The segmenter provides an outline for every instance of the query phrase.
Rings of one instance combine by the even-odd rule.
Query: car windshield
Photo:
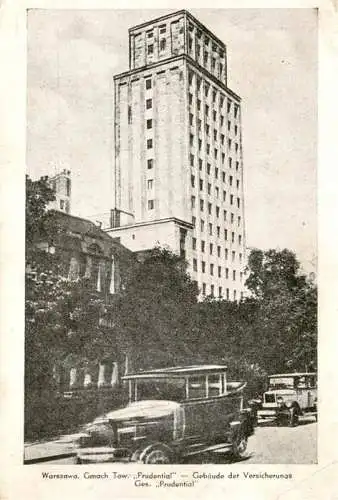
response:
[[[185,379],[176,378],[174,379],[151,379],[137,380],[136,399],[137,401],[148,400],[164,400],[175,401],[177,402],[185,399]]]
[[[269,389],[293,389],[294,387],[294,377],[289,376],[291,377],[273,377],[269,379]]]

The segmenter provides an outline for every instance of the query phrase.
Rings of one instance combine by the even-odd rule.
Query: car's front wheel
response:
[[[139,458],[141,463],[148,464],[168,464],[172,463],[172,454],[169,448],[165,446],[157,445],[152,445],[142,451]]]

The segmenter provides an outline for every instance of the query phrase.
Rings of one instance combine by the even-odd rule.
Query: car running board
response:
[[[222,443],[220,444],[208,446],[203,446],[202,444],[198,444],[192,445],[197,448],[189,451],[183,455],[188,456],[189,456],[205,452],[209,452],[210,451],[219,453],[229,451],[231,448],[231,444],[227,443]],[[198,448],[196,447],[201,446]]]

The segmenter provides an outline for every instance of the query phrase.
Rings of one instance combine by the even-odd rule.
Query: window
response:
[[[233,292],[233,300],[236,300],[237,293],[235,289]]]
[[[210,144],[207,144],[207,149],[206,147],[207,151],[208,156],[210,153]]]
[[[227,112],[230,113],[231,109],[231,102],[232,101],[228,100],[227,105]]]
[[[208,193],[210,196],[211,192],[211,185],[212,184],[208,183]]]
[[[242,253],[239,253],[239,260],[241,264],[242,262]]]
[[[213,275],[214,271],[214,264],[210,264],[210,275],[214,276]]]
[[[215,168],[215,178],[218,179],[218,170],[219,172],[218,168]]]
[[[224,97],[222,94],[220,97],[220,103],[221,109],[223,107],[224,103]]]
[[[209,223],[209,234],[211,237],[213,229],[212,227],[212,223]]]
[[[189,85],[191,85],[193,81],[193,77],[194,75],[192,71],[190,71],[188,77]]]
[[[196,250],[197,241],[196,238],[193,237],[192,240],[192,249],[195,250]]]
[[[238,127],[239,126],[235,125],[235,135],[239,134],[238,133]]]
[[[229,288],[226,288],[226,300],[229,300]]]
[[[204,210],[204,200],[201,199],[200,202],[200,211],[203,212]]]
[[[240,208],[240,199],[241,198],[237,197],[237,207]]]
[[[146,79],[145,81],[146,89],[151,89],[152,87],[152,80],[150,79]]]
[[[223,64],[220,63],[219,67],[219,71],[220,77],[222,77],[223,71]]]
[[[197,269],[197,259],[194,258],[193,261],[193,271],[195,271],[196,273]]]
[[[235,222],[234,221],[234,215],[235,214],[231,213],[231,223]]]
[[[189,94],[189,105],[192,105],[193,97],[193,96],[190,92]]]
[[[210,127],[207,123],[205,126],[207,136],[208,135],[209,137],[210,131]]]
[[[207,65],[208,63],[208,54],[205,50],[204,55],[204,64]]]
[[[203,167],[203,163],[202,159],[199,159],[199,170],[201,171]]]
[[[191,208],[194,209],[195,207],[195,200],[196,200],[195,196],[192,196],[191,199]]]
[[[209,45],[209,38],[205,37],[204,42],[206,47],[207,46]]]
[[[239,234],[238,239],[239,245],[241,245],[242,241],[242,236],[240,235]]]
[[[189,36],[189,50],[191,51],[192,50],[193,40],[191,36]]]
[[[146,109],[151,109],[152,107],[152,99],[147,99],[146,102]]]
[[[216,192],[216,198],[219,198],[219,187],[216,186],[215,190]]]
[[[221,134],[221,144],[224,145],[225,138],[224,134]]]
[[[200,178],[199,183],[200,191],[204,190],[203,189],[203,180],[201,179]]]
[[[65,204],[64,200],[60,200],[60,209],[63,210],[65,206]]]
[[[222,163],[224,166],[225,158],[225,153],[222,152]]]
[[[202,273],[205,273],[205,261],[202,261]]]
[[[229,180],[230,186],[232,186],[233,181],[233,177],[231,176],[230,175]]]
[[[238,151],[238,147],[239,147],[238,143],[235,143],[235,150],[236,154]]]
[[[201,232],[204,232],[204,220],[201,220],[200,222]]]
[[[209,114],[209,106],[207,105],[205,105],[205,113],[207,117]]]
[[[223,201],[226,201],[226,192],[227,191],[223,190]]]
[[[147,37],[150,38],[154,37],[153,36],[153,31],[148,31],[147,33]]]
[[[210,216],[212,212],[212,204],[210,203],[208,203],[208,212]]]
[[[149,44],[147,48],[147,51],[148,55],[153,54],[153,48],[154,48],[153,44]]]
[[[200,44],[197,44],[196,49],[196,56],[199,57],[200,55]]]
[[[197,101],[197,108],[199,112],[201,108],[201,101],[199,98]]]
[[[224,221],[228,220],[227,219],[227,212],[225,209],[223,212],[224,217]]]
[[[236,161],[236,171],[238,171],[239,167],[239,163],[240,162]]]
[[[153,159],[148,159],[147,162],[147,167],[148,169],[152,169],[153,167]]]
[[[232,160],[231,156],[228,160],[228,164],[230,169],[232,168]]]
[[[231,193],[230,198],[230,204],[233,205],[233,196]]]
[[[214,297],[214,285],[211,285],[210,290],[211,292],[211,296]]]
[[[235,259],[235,251],[232,251],[232,260],[234,263]]]
[[[241,271],[240,273],[240,281],[241,283],[243,278],[243,274]]]
[[[163,51],[161,52],[165,51],[166,45],[166,41],[165,39],[161,39],[160,42],[160,51]]]
[[[233,231],[231,234],[231,240],[233,244],[235,241],[235,234]]]
[[[192,175],[191,178],[191,183],[192,187],[195,187],[195,176]]]
[[[190,154],[190,166],[192,166],[193,168],[194,164],[194,155],[192,154]]]
[[[241,216],[238,216],[238,226],[240,226],[241,222]]]
[[[149,179],[148,181],[147,179],[147,189],[150,190],[153,188],[153,179]]]
[[[205,295],[206,295],[206,284],[204,283],[202,283],[202,294]]]
[[[232,142],[231,139],[228,139],[228,148],[231,149]]]
[[[229,120],[227,123],[227,128],[229,132],[231,129],[231,123]]]
[[[199,377],[195,376],[197,377],[189,377],[189,382],[188,389],[189,399],[193,399],[204,398],[206,397],[206,378],[204,377]]]
[[[197,121],[198,125],[198,130],[201,131],[202,122],[201,119],[198,119],[198,123]]]
[[[215,70],[216,60],[213,56],[212,61],[212,70]]]
[[[217,113],[214,109],[213,114],[213,120],[216,121],[217,119]]]
[[[238,180],[236,180],[236,188],[239,189],[240,183],[240,181]]]
[[[153,143],[152,139],[148,139],[147,142],[147,149],[152,149],[153,145]]]
[[[229,252],[227,248],[225,250],[225,260],[228,260],[228,252]]]
[[[207,163],[207,174],[210,175],[211,166],[210,163]]]
[[[226,180],[226,175],[224,171],[222,173],[222,180],[225,184]]]
[[[159,25],[159,30],[160,34],[162,34],[166,33],[166,25],[161,25],[160,27]]]
[[[217,246],[217,256],[220,257],[221,255],[221,247],[219,246]]]
[[[194,117],[192,113],[190,113],[189,116],[189,123],[191,127],[193,124],[193,119]]]
[[[199,152],[201,150],[202,146],[202,141],[200,138],[198,141],[198,146]]]
[[[237,280],[236,279],[236,270],[233,270],[233,281]]]
[[[224,231],[224,236],[226,242],[228,238],[228,232],[226,228]]]
[[[150,210],[154,209],[154,200],[148,200],[148,209]]]
[[[225,278],[228,279],[229,277],[229,269],[227,268],[225,268]]]
[[[208,97],[209,91],[209,85],[205,85],[205,97]]]
[[[201,85],[201,78],[197,77],[197,89],[199,92]]]
[[[237,118],[239,109],[240,108],[236,105],[234,108],[234,117]]]
[[[217,131],[215,128],[213,132],[214,132],[214,141],[218,140],[217,139]]]
[[[147,129],[151,129],[152,127],[152,119],[147,119],[147,123],[146,121],[147,125]]]
[[[218,277],[221,277],[221,266],[218,266]]]
[[[216,217],[219,218],[220,209],[217,205],[216,210]]]
[[[209,250],[211,256],[213,253],[213,245],[211,242],[209,245]]]
[[[217,236],[219,239],[220,235],[220,226],[217,226]]]
[[[216,91],[213,91],[212,96],[212,100],[214,104],[216,101]]]
[[[218,151],[215,147],[214,152],[214,158],[217,159],[218,153]]]
[[[193,134],[190,134],[190,146],[193,146],[194,141],[194,137]]]
[[[220,285],[219,290],[219,298],[223,297],[222,296],[222,288]],[[209,394],[210,392],[210,387],[209,389]]]
[[[224,123],[224,117],[225,116],[221,115],[221,127],[223,127]]]
[[[205,251],[205,242],[203,239],[201,242],[201,252],[204,253]]]
[[[196,217],[194,216],[192,216],[192,224],[194,228],[196,225]]]

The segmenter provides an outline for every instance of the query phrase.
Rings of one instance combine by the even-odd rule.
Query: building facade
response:
[[[54,191],[55,195],[55,200],[50,203],[50,208],[56,210],[69,214],[71,211],[71,174],[70,170],[64,169],[58,173],[54,176],[49,179],[50,185]]]
[[[129,30],[129,70],[114,77],[115,107],[115,135],[114,216],[110,235],[119,237],[122,244],[136,251],[144,249],[155,241],[179,251],[189,263],[189,271],[203,295],[210,295],[238,301],[244,289],[245,236],[241,112],[241,100],[227,85],[227,60],[225,44],[189,13],[183,10],[136,26]]]

